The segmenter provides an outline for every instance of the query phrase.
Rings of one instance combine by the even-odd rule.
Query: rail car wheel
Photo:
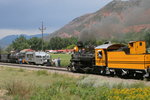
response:
[[[123,78],[128,79],[136,77],[135,76],[135,71],[131,70],[122,70],[124,71],[123,74]]]
[[[150,81],[150,76],[146,77],[143,77],[143,80],[148,81]]]
[[[143,80],[148,81],[150,81],[150,73],[145,73],[147,74],[143,75]]]
[[[115,75],[118,77],[122,77],[122,73],[124,72],[120,69],[116,69],[115,71]]]
[[[135,76],[136,79],[143,80],[144,79],[143,75],[144,77],[143,73],[136,73]]]

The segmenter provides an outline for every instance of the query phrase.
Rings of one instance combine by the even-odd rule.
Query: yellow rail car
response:
[[[146,51],[146,45],[145,41],[136,41],[128,43],[128,46],[127,46],[120,44],[106,44],[99,46],[95,48],[95,65],[101,67],[105,70],[105,69],[109,69],[110,72],[110,69],[114,69],[114,70],[117,75],[119,71],[120,74],[123,74],[123,72],[127,73],[131,73],[132,71],[132,74],[141,71],[139,72],[143,75],[149,75],[150,61],[150,53],[149,55]]]

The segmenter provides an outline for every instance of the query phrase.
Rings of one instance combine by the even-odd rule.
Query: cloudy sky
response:
[[[0,0],[0,38],[1,38],[8,35],[19,34],[37,34],[41,32],[38,29],[41,25],[42,20],[47,28],[46,33],[50,33],[60,28],[75,18],[85,14],[94,12],[98,10],[112,0]]]

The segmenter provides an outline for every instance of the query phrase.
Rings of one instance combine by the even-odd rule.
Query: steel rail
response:
[[[0,66],[1,65],[13,66],[18,67],[30,68],[41,69],[53,70],[62,71],[67,71],[67,68],[63,67],[59,67],[47,66],[34,65],[20,64],[8,63],[4,63],[0,62]]]

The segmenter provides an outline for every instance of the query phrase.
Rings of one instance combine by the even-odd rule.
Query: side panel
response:
[[[145,67],[146,69],[150,68],[150,54],[146,54],[145,57]]]
[[[106,54],[106,50],[102,49],[96,49],[95,52],[95,58],[96,62],[95,60],[96,66],[106,66],[107,64],[106,57],[107,59]]]
[[[35,63],[38,64],[43,64],[43,59],[40,55],[40,58],[39,56],[35,56]]]
[[[108,67],[111,68],[127,69],[137,69],[144,70],[145,68],[145,54],[135,55],[127,55],[122,51],[117,51],[113,52],[108,52]]]

